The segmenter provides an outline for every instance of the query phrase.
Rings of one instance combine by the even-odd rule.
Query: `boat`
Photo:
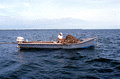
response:
[[[90,38],[84,39],[83,39],[78,43],[66,43],[68,44],[59,43],[56,41],[44,41],[46,42],[42,41],[33,41],[27,42],[29,41],[24,41],[24,38],[22,37],[17,37],[17,40],[15,41],[18,41],[18,46],[17,47],[21,49],[79,49],[88,48],[95,47],[97,45],[96,41],[97,37]]]

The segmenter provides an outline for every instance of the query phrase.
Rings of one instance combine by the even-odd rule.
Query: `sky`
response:
[[[118,0],[0,0],[0,29],[120,29],[120,1]]]

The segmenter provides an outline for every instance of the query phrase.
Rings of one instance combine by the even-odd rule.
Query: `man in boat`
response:
[[[58,39],[58,43],[64,43],[64,40],[63,35],[64,34],[60,33],[57,38]]]

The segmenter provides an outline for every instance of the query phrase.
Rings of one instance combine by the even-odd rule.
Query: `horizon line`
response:
[[[33,29],[35,28],[32,28],[28,29],[0,29],[1,30],[120,30],[120,29],[93,29],[95,28],[91,29],[35,29],[37,28]]]

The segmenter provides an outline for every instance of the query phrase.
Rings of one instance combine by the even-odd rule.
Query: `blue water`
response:
[[[20,50],[17,48],[17,44],[0,44],[0,77],[1,79],[5,78],[16,79],[42,79],[47,78],[54,79],[52,78],[59,79],[66,79],[64,78],[74,79],[120,79],[120,30],[4,30],[0,31],[0,43],[7,43],[16,42],[16,38],[19,36],[23,37],[29,41],[35,41],[39,40],[46,41],[50,41],[50,37],[53,40],[57,40],[57,35],[58,37],[59,32],[63,32],[64,38],[69,34],[74,36],[75,37],[80,40],[86,38],[94,37],[98,37],[99,46],[94,48],[95,49],[89,49],[69,50],[60,49],[54,50],[46,49],[42,50]]]

